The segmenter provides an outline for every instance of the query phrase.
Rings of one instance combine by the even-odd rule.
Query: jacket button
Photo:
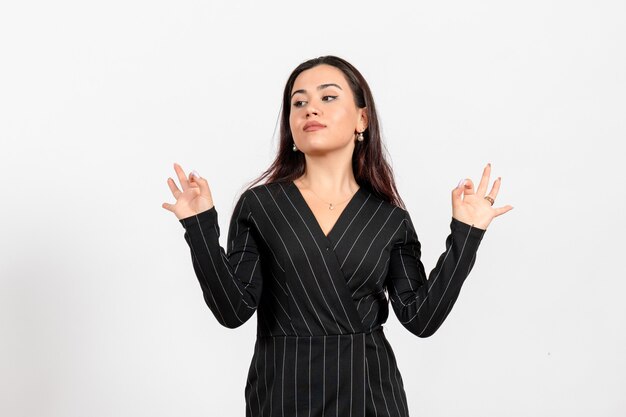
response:
[[[325,249],[326,249],[327,252],[329,249],[328,245]]]

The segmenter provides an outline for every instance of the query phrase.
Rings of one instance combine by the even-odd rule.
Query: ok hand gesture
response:
[[[188,217],[192,216],[204,211],[208,210],[214,206],[212,196],[206,179],[194,175],[195,171],[189,174],[189,180],[179,164],[174,163],[174,169],[177,175],[183,191],[180,191],[172,178],[168,178],[167,183],[173,195],[176,199],[176,204],[163,203],[162,207],[167,210],[173,212],[179,220]]]
[[[496,208],[492,207],[493,203],[497,196],[500,187],[501,181],[500,177],[495,181],[490,193],[486,195],[491,169],[491,164],[488,164],[485,168],[477,190],[474,192],[472,180],[468,178],[461,181],[457,187],[452,192],[453,217],[465,223],[470,224],[485,230],[492,220],[492,219],[511,210],[513,207],[509,205]],[[460,197],[464,194],[464,198]]]

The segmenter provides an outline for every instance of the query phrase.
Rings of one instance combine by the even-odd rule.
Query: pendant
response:
[[[335,208],[333,206],[331,202],[329,205],[329,209],[332,210]]]

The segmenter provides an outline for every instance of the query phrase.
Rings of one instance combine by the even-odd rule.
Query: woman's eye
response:
[[[331,95],[326,95],[324,96],[323,96],[322,100],[325,101],[331,101],[337,98],[336,94],[335,96]]]
[[[304,105],[305,101],[304,101],[298,100],[300,101],[295,101],[293,104],[294,107],[302,107]]]

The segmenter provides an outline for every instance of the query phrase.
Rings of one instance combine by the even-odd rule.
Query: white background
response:
[[[277,146],[276,126],[283,86],[292,69],[306,59],[327,54],[341,55],[362,71],[373,91],[398,186],[418,232],[428,273],[443,250],[451,215],[450,192],[463,176],[478,182],[485,163],[492,162],[492,179],[503,176],[496,206],[511,204],[516,208],[493,221],[483,239],[474,268],[446,322],[432,338],[418,339],[403,328],[392,312],[385,330],[397,356],[412,416],[623,416],[626,412],[626,318],[624,258],[624,198],[623,143],[626,138],[626,4],[622,1],[469,1],[411,2],[383,6],[381,1],[302,2],[124,1],[91,2],[62,0],[5,2],[0,7],[0,275],[0,414],[4,416],[244,416],[243,393],[256,330],[256,316],[235,331],[220,326],[204,303],[179,221],[160,204],[174,201],[165,182],[175,161],[209,179],[225,241],[229,217],[240,192],[271,163]]]

